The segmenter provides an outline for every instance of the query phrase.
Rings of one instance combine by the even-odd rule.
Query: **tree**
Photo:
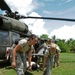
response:
[[[41,38],[48,39],[48,35],[47,34],[43,34],[39,37]]]
[[[61,50],[61,52],[70,52],[70,48],[66,42],[64,41],[66,40],[59,40],[57,44],[58,44]]]

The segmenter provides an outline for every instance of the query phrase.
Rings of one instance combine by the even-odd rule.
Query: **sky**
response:
[[[41,17],[49,17],[58,18],[62,18],[75,19],[75,0],[5,0],[6,2],[12,10],[14,13],[14,11],[18,11],[19,13],[20,14],[26,16],[32,16],[36,17],[34,16]],[[33,34],[35,34],[39,36],[43,34],[47,34],[49,38],[50,38],[55,35],[57,37],[55,38],[62,39],[67,39],[65,40],[71,39],[69,38],[75,39],[75,22],[65,21],[51,20],[35,19],[23,19],[19,20],[27,24],[29,28],[29,30],[31,30]]]

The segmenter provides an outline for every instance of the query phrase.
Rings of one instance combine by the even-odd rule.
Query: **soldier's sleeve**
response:
[[[27,43],[27,40],[25,39],[21,39],[23,40],[20,40],[18,44],[22,47]]]

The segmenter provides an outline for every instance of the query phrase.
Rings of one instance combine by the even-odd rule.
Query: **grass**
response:
[[[52,71],[52,75],[75,75],[75,54],[73,53],[61,53],[60,56],[60,67],[53,68]],[[15,71],[14,70],[9,67],[11,66],[7,66],[7,67],[0,68],[0,75],[17,75]],[[27,75],[42,75],[42,71],[33,71],[31,72],[27,71]]]
[[[75,54],[73,53],[61,53],[60,58],[60,67],[58,68],[53,68],[53,73],[52,71],[53,75],[75,75]]]

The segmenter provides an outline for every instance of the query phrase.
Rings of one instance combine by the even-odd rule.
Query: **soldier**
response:
[[[54,42],[56,45],[56,52],[54,57],[54,61],[53,68],[55,68],[55,66],[59,67],[60,63],[60,54],[61,50],[59,46],[57,45],[57,41],[54,41]]]
[[[33,71],[36,70],[38,70],[40,67],[40,65],[33,61],[31,61],[31,66]],[[28,61],[26,61],[27,65],[27,70],[29,66],[29,65]]]
[[[47,48],[44,55],[43,68],[42,66],[43,71],[43,75],[52,75],[51,71],[52,73],[53,63],[54,55],[56,51],[56,44],[52,43],[51,39],[48,39],[47,44],[46,43]],[[44,67],[46,64],[46,69],[44,71]]]
[[[17,73],[17,75],[25,75],[26,68],[27,66],[26,67],[26,62],[27,58],[26,60],[26,54],[28,54],[29,70],[31,70],[31,64],[30,66],[31,62],[32,54],[31,56],[32,52],[32,45],[35,45],[36,44],[38,39],[36,35],[32,34],[29,38],[29,40],[23,39],[19,41],[18,45],[15,45],[17,46],[13,49],[12,54],[12,65],[11,63],[12,68],[15,68]]]

